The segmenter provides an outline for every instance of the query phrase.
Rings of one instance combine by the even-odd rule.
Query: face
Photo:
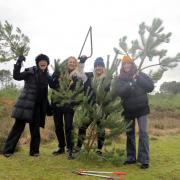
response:
[[[99,65],[98,65],[96,66],[95,67],[95,72],[96,76],[99,76],[103,74],[104,72],[104,67]]]
[[[126,62],[122,64],[124,71],[125,72],[129,72],[130,71],[132,67],[132,63],[130,63]]]
[[[48,64],[46,60],[41,60],[40,62],[39,60],[38,67],[43,71],[45,71],[46,67],[47,69]]]
[[[68,59],[68,65],[67,63],[68,69],[70,72],[76,69],[77,65],[77,60],[75,58],[71,57]]]

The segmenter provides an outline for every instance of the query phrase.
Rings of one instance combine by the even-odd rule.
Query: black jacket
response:
[[[125,80],[117,79],[115,82],[115,87],[117,94],[121,97],[122,101],[122,105],[124,110],[123,113],[126,119],[133,119],[147,114],[150,112],[150,108],[149,107],[147,93],[151,93],[154,88],[154,85],[152,80],[145,74],[144,73],[140,73],[137,78],[136,81]]]
[[[52,101],[51,99],[52,105],[51,103],[52,107],[53,112],[54,111],[61,110],[63,112],[74,112],[73,108],[74,106],[74,104],[73,103],[69,104],[67,104],[61,107],[57,107],[57,104],[52,102]],[[51,80],[49,85],[50,87],[51,88],[57,91],[58,91],[59,88],[61,84],[61,82],[59,82],[59,75],[54,72],[52,76],[51,75]],[[72,82],[70,86],[70,90],[73,91],[75,90],[77,81],[81,81],[75,77],[73,77]]]
[[[35,110],[37,106],[39,106],[41,110],[40,111],[40,116],[39,114],[40,120],[40,126],[44,128],[45,122],[45,118],[47,109],[48,101],[48,83],[50,79],[48,72],[46,72],[44,79],[48,82],[42,86],[44,86],[43,89],[39,79],[38,72],[38,68],[35,66],[30,68],[26,68],[24,72],[20,72],[21,66],[16,64],[14,66],[13,74],[13,78],[18,81],[23,80],[25,81],[24,87],[13,109],[12,113],[12,117],[26,122],[33,122],[33,120],[37,117],[34,117]]]

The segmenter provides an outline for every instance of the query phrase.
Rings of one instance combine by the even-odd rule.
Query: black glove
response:
[[[52,74],[52,78],[57,78],[58,79],[60,75],[60,72],[55,72]]]
[[[19,65],[21,65],[24,60],[25,62],[25,57],[22,55],[18,57],[17,62],[16,64]]]
[[[79,58],[81,64],[84,63],[85,63],[85,61],[89,58],[85,55],[83,55],[80,57]]]

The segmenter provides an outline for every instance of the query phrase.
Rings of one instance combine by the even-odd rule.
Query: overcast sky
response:
[[[178,52],[180,52],[180,19],[179,0],[168,0],[164,1],[160,0],[92,0],[28,0],[0,0],[0,12],[1,22],[8,20],[15,27],[19,27],[30,39],[30,47],[31,49],[24,66],[26,67],[34,65],[34,57],[41,53],[47,54],[50,58],[52,64],[54,58],[64,59],[71,55],[77,57],[89,27],[91,25],[93,29],[93,46],[94,52],[92,58],[87,61],[86,66],[86,71],[91,71],[93,68],[93,62],[96,57],[101,56],[105,59],[109,53],[112,59],[114,54],[113,47],[118,47],[119,38],[127,34],[129,40],[136,39],[138,38],[138,26],[143,21],[150,25],[154,17],[158,17],[162,19],[165,27],[165,32],[172,32],[171,42],[166,47],[168,50],[168,55],[173,56]],[[180,66],[172,71],[166,72],[162,80],[163,81],[171,81],[173,80],[180,81]],[[12,69],[13,62],[5,65],[1,64],[1,68],[7,67]],[[84,53],[88,54],[88,47]]]

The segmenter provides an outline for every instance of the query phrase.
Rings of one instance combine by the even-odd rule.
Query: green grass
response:
[[[158,115],[162,117],[162,115],[172,117],[179,118],[180,114],[180,94],[173,95],[161,94],[157,94],[155,95],[150,95],[149,97],[149,101],[152,114],[153,113]]]
[[[82,180],[93,180],[99,179],[94,177],[88,177],[76,175],[71,172],[74,170],[88,170],[111,171],[122,171],[129,172],[125,179],[128,180],[180,180],[180,135],[176,136],[172,136],[155,139],[151,140],[150,144],[151,154],[151,162],[149,170],[144,170],[140,169],[138,165],[133,165],[125,166],[120,163],[117,167],[109,162],[100,162],[96,160],[91,161],[83,160],[67,160],[66,155],[63,155],[54,157],[51,153],[52,149],[55,147],[55,143],[47,144],[41,146],[41,157],[28,157],[28,146],[23,146],[20,152],[18,152],[11,157],[7,158],[0,156],[0,179],[7,180],[17,180],[21,179],[32,180],[62,180]]]
[[[18,95],[19,97],[20,91],[21,90],[19,90],[15,87],[6,87],[8,88],[1,89],[0,92],[0,99],[1,97],[4,98],[13,99],[17,99]]]

